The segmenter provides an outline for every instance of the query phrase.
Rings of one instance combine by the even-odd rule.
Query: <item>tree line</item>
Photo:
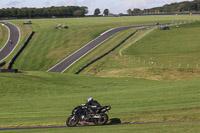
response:
[[[132,11],[132,9],[128,9],[127,12],[129,15],[140,14],[156,13],[160,13],[164,12],[162,13],[178,12],[187,12],[200,11],[200,0],[195,0],[191,1],[185,1],[177,3],[175,3],[167,4],[161,7],[157,7],[149,9],[146,9],[142,10],[138,8],[134,8]]]
[[[167,4],[161,7],[157,7],[151,9],[153,10],[158,10],[160,12],[187,12],[196,11],[200,11],[200,0],[194,0],[192,1],[184,1],[179,3],[175,3]]]
[[[101,12],[99,8],[96,8],[94,11],[94,16],[98,16]],[[109,9],[105,9],[103,13],[105,16],[108,16],[110,12]]]
[[[8,17],[25,18],[32,18],[51,17],[78,17],[85,16],[88,12],[88,7],[82,6],[83,7],[75,6],[65,6],[57,7],[51,6],[53,7],[41,8],[13,8],[15,7],[10,8],[6,8],[0,9],[0,17]]]
[[[6,8],[0,9],[0,18],[10,17],[21,18],[40,18],[47,17],[45,18],[56,17],[81,17],[85,16],[88,12],[88,7],[82,6],[83,7],[75,6],[63,6],[59,7],[51,6],[53,7],[35,8],[13,8],[15,7],[10,8]],[[140,14],[157,13],[160,13],[165,12],[163,13],[170,12],[183,12],[200,11],[200,0],[194,0],[192,1],[187,1],[176,3],[167,4],[161,7],[157,7],[149,9],[146,9],[142,10],[138,8],[130,9],[126,10],[129,15]],[[96,8],[93,15],[96,16],[100,15],[101,12],[99,8]],[[103,12],[104,16],[109,16],[110,12],[109,9],[105,9]]]

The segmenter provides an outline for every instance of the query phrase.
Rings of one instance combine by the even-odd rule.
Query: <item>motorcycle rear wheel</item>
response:
[[[106,113],[102,113],[100,114],[102,118],[98,119],[94,119],[94,124],[97,125],[105,125],[108,121],[108,115]]]
[[[77,125],[79,121],[80,120],[76,117],[71,115],[72,116],[68,116],[70,117],[66,120],[66,125],[69,127],[73,127]]]

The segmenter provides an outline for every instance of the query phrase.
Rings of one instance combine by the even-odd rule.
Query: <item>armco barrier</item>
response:
[[[33,30],[27,39],[24,43],[23,45],[16,54],[11,60],[9,63],[8,69],[11,69],[13,64],[14,64],[15,61],[24,49],[27,45],[31,39],[35,32]]]
[[[0,73],[18,73],[18,69],[0,69]]]
[[[4,62],[0,63],[0,67],[4,66],[6,64],[5,60]]]

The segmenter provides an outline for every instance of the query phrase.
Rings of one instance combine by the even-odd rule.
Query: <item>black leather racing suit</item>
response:
[[[101,106],[98,102],[94,100],[95,101],[92,101],[88,103],[84,104],[88,107],[89,113],[95,114],[97,111],[100,106],[101,108]]]

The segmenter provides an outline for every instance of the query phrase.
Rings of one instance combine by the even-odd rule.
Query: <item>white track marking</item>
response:
[[[100,36],[99,36],[88,43],[76,51],[72,53],[72,54],[68,56],[57,64],[48,70],[46,71],[48,72],[53,69],[67,59],[75,54],[82,49],[88,45],[92,42],[96,40],[102,36],[101,34]],[[99,44],[92,49],[92,50],[98,46],[99,46]],[[84,56],[85,54],[78,59],[78,60]],[[65,69],[65,70],[69,68],[72,64],[70,66]],[[112,30],[117,29],[115,28],[113,29]],[[88,52],[87,52],[88,54],[91,50]],[[110,38],[109,36],[108,40]],[[105,41],[104,39],[103,43]],[[74,61],[73,65],[75,63]],[[117,33],[118,33],[118,32],[117,31]],[[107,39],[106,38],[106,40],[107,40]],[[100,44],[101,44],[101,43],[100,42]],[[77,61],[77,60],[76,59],[76,61]],[[62,73],[63,73],[63,72],[62,71]],[[110,30],[110,31],[111,31],[111,30]]]

